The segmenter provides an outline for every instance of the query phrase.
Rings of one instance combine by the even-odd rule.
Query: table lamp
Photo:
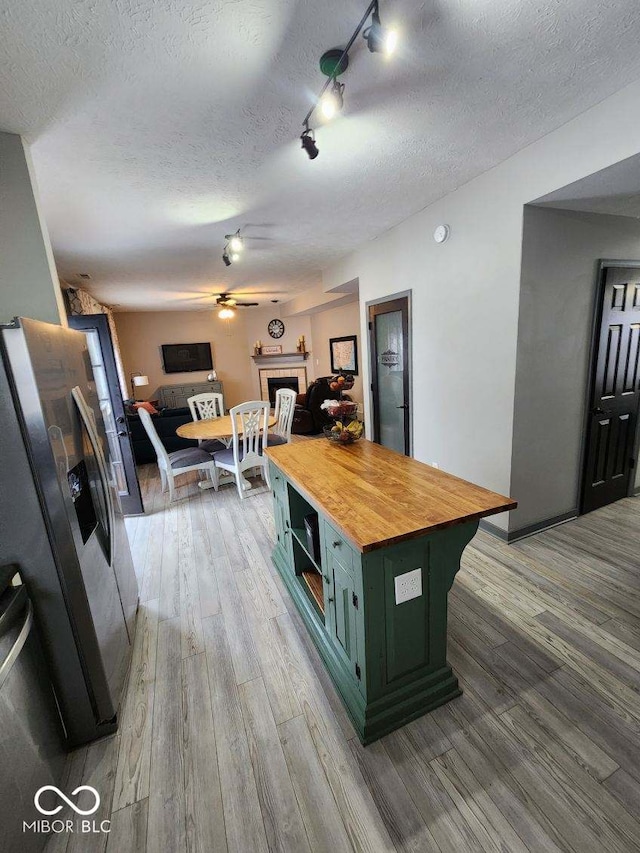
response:
[[[146,386],[149,384],[148,376],[142,374],[138,372],[131,373],[131,383],[133,399],[135,400],[137,387]]]

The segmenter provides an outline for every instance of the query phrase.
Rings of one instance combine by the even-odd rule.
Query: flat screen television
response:
[[[202,343],[170,344],[161,345],[164,373],[175,373],[212,370],[213,366],[210,342]]]

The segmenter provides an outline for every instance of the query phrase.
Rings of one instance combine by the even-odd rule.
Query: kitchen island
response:
[[[480,518],[516,508],[514,501],[363,439],[351,445],[334,445],[323,438],[267,448],[274,499],[276,540],[272,559],[298,609],[364,745],[461,694],[457,678],[446,661],[447,621],[447,596],[459,567],[463,550],[476,533]]]

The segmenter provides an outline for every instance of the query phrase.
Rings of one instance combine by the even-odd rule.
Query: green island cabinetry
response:
[[[514,501],[364,440],[348,446],[338,446],[321,439],[268,448],[276,533],[273,561],[292,597],[353,722],[362,743],[367,744],[462,693],[446,657],[447,629],[447,596],[459,568],[462,552],[475,534],[480,517],[515,508]],[[305,528],[305,520],[317,525],[319,537],[315,544]]]

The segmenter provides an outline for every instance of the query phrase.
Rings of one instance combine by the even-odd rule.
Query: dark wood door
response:
[[[109,460],[123,515],[141,515],[144,511],[131,440],[118,377],[112,340],[107,317],[101,313],[91,315],[73,315],[68,318],[70,327],[84,331],[87,335],[90,355],[109,446]]]
[[[635,468],[634,456],[640,394],[640,264],[631,266],[602,262],[597,314],[594,337],[592,376],[581,506],[581,512],[587,512],[629,495],[630,480]]]
[[[409,456],[411,452],[410,369],[409,299],[407,295],[369,305],[369,336],[370,342],[372,409],[375,442]]]

